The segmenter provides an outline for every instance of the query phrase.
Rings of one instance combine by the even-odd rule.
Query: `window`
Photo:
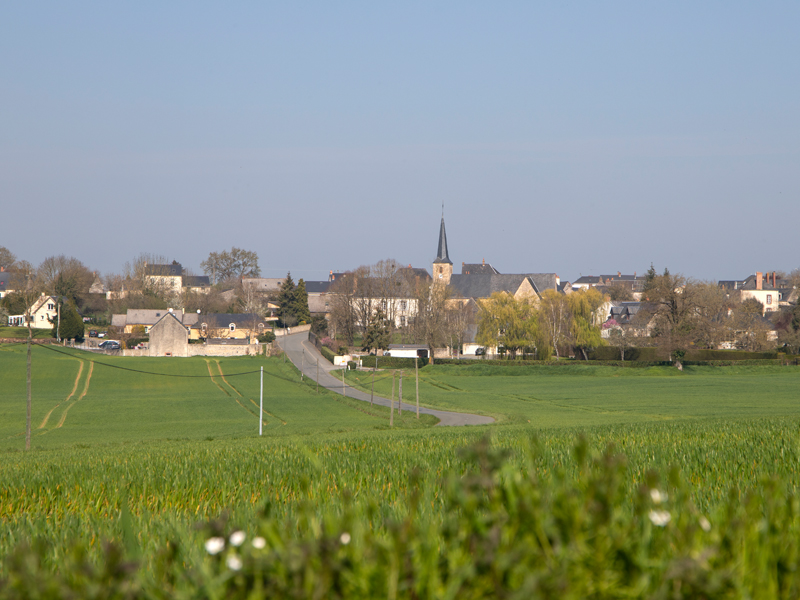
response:
[[[55,307],[53,303],[49,303],[48,306],[48,310],[54,310]]]
[[[766,303],[767,305],[771,305],[772,303],[772,295],[770,294],[769,293],[766,297]]]
[[[401,316],[400,319],[400,323],[402,327],[406,326],[406,318],[405,316]]]
[[[264,324],[262,323],[258,323],[258,328],[259,330],[263,330],[264,328]]]
[[[229,325],[229,329],[231,332],[235,331],[236,327],[234,323],[230,323]]]
[[[382,311],[386,312],[387,307],[387,303],[385,299],[381,301],[381,309]]]
[[[407,310],[407,301],[405,300],[401,300],[400,303],[400,309],[404,311]]]

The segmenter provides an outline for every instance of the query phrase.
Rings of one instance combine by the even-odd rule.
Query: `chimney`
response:
[[[485,265],[485,259],[486,258],[482,259],[482,264]]]
[[[772,276],[772,283],[773,287],[777,288],[776,279],[776,272],[773,271]]]
[[[4,272],[5,270],[6,269],[2,266],[0,266],[0,272]]]
[[[621,273],[622,272],[618,271],[617,276],[620,277],[621,277]]]
[[[763,273],[761,272],[757,272],[756,275],[756,289],[758,290],[762,290],[763,288]]]

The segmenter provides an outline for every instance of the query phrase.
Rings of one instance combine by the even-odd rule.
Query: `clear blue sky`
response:
[[[800,2],[721,2],[388,3],[6,2],[0,10],[0,244],[35,264],[52,254],[71,254],[102,273],[118,271],[140,252],[163,254],[195,269],[208,253],[236,246],[257,251],[264,275],[324,279],[329,270],[343,270],[389,257],[429,269],[435,254],[442,201],[454,264],[487,260],[502,272],[554,272],[571,281],[581,274],[644,271],[651,265],[703,279],[743,277],[755,271],[800,267],[797,228],[800,216]]]

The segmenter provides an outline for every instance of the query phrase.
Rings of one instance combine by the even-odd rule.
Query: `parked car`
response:
[[[105,338],[107,334],[105,333],[107,332],[98,332],[97,337],[100,338]]]
[[[95,330],[90,330],[89,333],[89,337],[93,337],[92,338],[98,337],[98,332]]]
[[[475,355],[478,356],[483,356],[486,354],[486,350],[485,347],[478,347],[475,351]]]
[[[119,350],[121,347],[118,341],[112,340],[107,340],[100,343],[97,347],[105,351],[108,350]]]

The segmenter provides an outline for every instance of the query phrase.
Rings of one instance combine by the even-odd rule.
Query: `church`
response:
[[[444,216],[442,216],[440,228],[437,255],[433,263],[433,279],[449,286],[451,290],[451,298],[476,300],[489,297],[496,292],[505,292],[518,299],[527,298],[537,302],[546,289],[561,291],[561,281],[556,273],[536,273],[502,274],[491,265],[486,263],[470,264],[462,262],[461,274],[453,274],[453,264],[449,256]]]

